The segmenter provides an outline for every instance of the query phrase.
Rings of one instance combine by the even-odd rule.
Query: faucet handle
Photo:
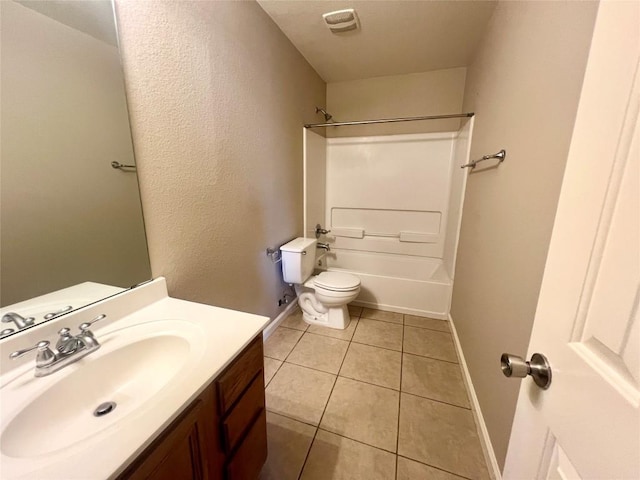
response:
[[[77,349],[77,342],[75,338],[70,334],[70,330],[67,326],[58,331],[59,338],[56,344],[56,349],[60,352],[65,354],[72,353]]]
[[[105,318],[106,318],[106,314],[101,314],[88,322],[82,323],[79,327],[79,328],[83,334],[84,333],[88,332],[92,325],[97,322]]]
[[[70,337],[71,339],[70,330],[68,327],[64,327],[58,331],[58,335],[59,334],[61,338],[68,340]]]
[[[38,352],[36,358],[36,366],[45,366],[51,364],[56,358],[54,354],[49,347],[51,342],[45,340],[39,342],[34,346],[25,349],[12,352],[9,356],[12,359],[17,359],[30,352],[37,349]]]

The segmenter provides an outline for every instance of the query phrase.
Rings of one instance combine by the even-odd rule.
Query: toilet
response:
[[[346,304],[356,299],[360,291],[360,280],[357,276],[345,273],[333,272],[323,272],[316,276],[312,276],[315,264],[317,239],[299,237],[280,247],[282,255],[282,268],[284,281],[294,285],[298,299],[298,303],[303,313],[304,322],[314,325],[320,325],[336,329],[346,329],[351,321]]]

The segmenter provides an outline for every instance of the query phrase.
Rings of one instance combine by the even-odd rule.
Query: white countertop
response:
[[[0,342],[2,374],[0,378],[0,395],[1,433],[5,431],[18,412],[60,381],[124,341],[122,335],[134,332],[133,327],[148,322],[163,321],[157,323],[173,328],[181,323],[174,320],[190,322],[189,333],[193,341],[186,367],[148,401],[132,409],[118,408],[109,414],[111,424],[102,430],[67,447],[38,455],[10,456],[0,448],[0,478],[6,479],[100,479],[116,477],[199,395],[269,322],[269,318],[176,299],[167,297],[165,279],[159,278],[145,285],[56,319]],[[107,318],[96,324],[93,330],[97,339],[104,339],[101,349],[49,376],[33,378],[34,354],[12,362],[7,358],[11,351],[30,346],[40,340],[49,340],[55,345],[57,329],[67,326],[75,330],[77,325],[103,313],[107,314]],[[56,404],[51,404],[52,419],[56,414]],[[44,427],[42,432],[33,431],[33,436],[42,433],[49,435]]]

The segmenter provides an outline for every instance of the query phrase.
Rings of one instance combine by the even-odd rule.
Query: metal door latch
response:
[[[549,388],[552,378],[552,373],[551,368],[547,359],[544,355],[537,353],[533,354],[530,361],[525,361],[523,358],[513,354],[503,353],[501,357],[501,366],[503,374],[507,377],[512,377],[523,378],[530,374],[537,386],[545,390]]]

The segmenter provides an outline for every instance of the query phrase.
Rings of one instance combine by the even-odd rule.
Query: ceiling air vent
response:
[[[357,29],[359,27],[357,14],[354,9],[345,9],[343,10],[329,12],[323,15],[323,19],[330,30],[335,33],[344,32]]]

